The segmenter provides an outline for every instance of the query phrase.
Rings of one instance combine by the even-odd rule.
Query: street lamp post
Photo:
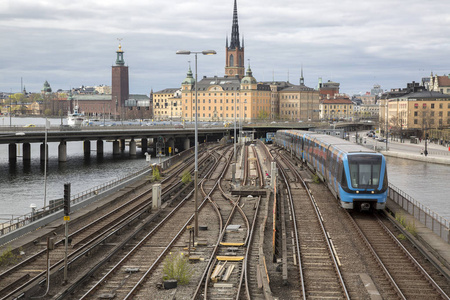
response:
[[[194,180],[195,190],[194,194],[195,202],[194,226],[194,233],[195,237],[198,237],[198,178],[198,123],[197,125],[198,119],[198,109],[197,80],[197,54],[202,53],[200,54],[207,55],[215,55],[217,51],[213,50],[195,51],[182,50],[178,50],[175,54],[182,55],[187,55],[194,54],[195,56],[195,115],[195,157]]]
[[[46,209],[47,203],[46,199],[47,195],[47,158],[48,154],[47,135],[48,130],[50,127],[50,123],[46,117],[45,126],[45,132],[44,151],[44,210]]]
[[[236,113],[237,113],[236,109],[237,105],[236,104],[237,98],[236,96],[237,90],[235,91],[234,108],[234,160],[235,164],[237,162],[236,143]]]

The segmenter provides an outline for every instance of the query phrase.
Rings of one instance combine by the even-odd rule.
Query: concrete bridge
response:
[[[164,138],[164,153],[168,153],[169,146],[173,155],[175,147],[181,151],[194,146],[195,129],[194,124],[184,125],[160,125],[148,127],[136,125],[114,126],[109,127],[99,126],[73,127],[62,126],[52,127],[47,130],[47,143],[58,142],[58,160],[62,162],[67,161],[67,141],[83,141],[85,155],[89,157],[91,150],[91,141],[96,141],[97,156],[103,156],[104,142],[113,142],[113,155],[119,155],[128,144],[130,156],[136,155],[137,143],[140,143],[143,153],[147,152],[149,144],[160,137]],[[0,127],[0,144],[8,144],[9,160],[14,162],[17,158],[17,146],[22,145],[23,160],[28,162],[31,158],[31,144],[35,143],[40,144],[40,160],[45,161],[45,127],[26,128],[22,127]],[[267,132],[274,132],[281,129],[290,129],[309,130],[313,128],[328,127],[329,123],[307,122],[289,122],[261,122],[253,124],[243,124],[242,131],[251,131],[254,138],[264,138]],[[234,136],[234,126],[226,127],[222,125],[214,126],[207,124],[199,124],[198,129],[199,143],[206,141],[216,141],[226,136]],[[371,128],[373,124],[361,123],[339,123],[332,126],[336,129],[341,129],[346,132]],[[153,153],[153,157],[156,153],[156,148],[153,144]],[[237,135],[240,129],[237,128]]]
[[[171,149],[171,154],[176,147],[181,151],[189,148],[194,145],[195,132],[194,128],[176,128],[168,126],[160,127],[122,126],[116,126],[112,127],[83,127],[75,128],[65,127],[51,128],[46,132],[44,127],[36,128],[24,128],[20,127],[10,128],[0,128],[0,144],[8,144],[8,154],[10,162],[17,160],[17,149],[18,145],[22,145],[22,156],[24,161],[31,161],[31,144],[40,144],[40,159],[45,161],[45,140],[47,134],[47,143],[58,142],[58,160],[61,162],[67,161],[67,142],[72,141],[82,141],[85,155],[89,156],[91,151],[91,141],[95,141],[97,145],[97,156],[103,156],[104,142],[112,142],[113,148],[113,155],[117,155],[124,151],[127,144],[128,146],[130,155],[136,155],[137,143],[140,143],[143,153],[147,152],[149,144],[161,137],[163,138],[163,146],[165,150]],[[231,128],[216,127],[214,128],[198,128],[199,143],[206,141],[214,141],[230,134]],[[153,145],[153,152],[155,153],[156,149]]]

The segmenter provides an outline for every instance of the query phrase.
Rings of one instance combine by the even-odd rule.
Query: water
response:
[[[58,163],[58,143],[48,143],[49,156],[47,172],[46,205],[50,200],[62,198],[63,194],[64,183],[71,183],[71,193],[76,194],[86,190],[142,169],[149,164],[138,147],[135,159],[129,156],[128,147],[120,157],[112,156],[112,143],[104,142],[104,157],[98,159],[96,153],[96,142],[92,141],[91,146],[91,154],[90,159],[84,159],[83,142],[67,142],[67,162]],[[15,216],[23,215],[31,211],[30,204],[34,204],[39,208],[44,207],[44,165],[40,160],[40,143],[31,143],[31,162],[24,164],[20,156],[15,163],[8,163],[8,145],[0,145],[0,222]],[[45,118],[12,118],[12,125],[22,126],[26,124],[45,125]],[[61,125],[61,119],[50,119],[51,125]],[[9,127],[9,118],[5,116],[5,122]],[[152,159],[151,163],[157,162],[157,159]]]
[[[449,201],[450,189],[450,184],[448,184],[448,176],[450,172],[450,166],[403,159],[390,157],[386,157],[387,160],[389,181],[395,186],[406,193],[414,199],[432,210],[448,220],[450,220],[450,205]]]

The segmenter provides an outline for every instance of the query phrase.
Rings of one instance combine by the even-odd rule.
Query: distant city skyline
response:
[[[193,57],[174,55],[177,50],[217,50],[217,56],[198,59],[198,76],[224,76],[225,39],[231,35],[231,17],[234,0],[220,1],[195,0],[187,1],[135,1],[131,2],[96,0],[86,2],[26,0],[7,1],[0,9],[2,32],[2,56],[0,92],[20,92],[21,78],[28,92],[40,92],[46,79],[54,91],[58,89],[66,90],[82,86],[111,85],[111,67],[115,61],[120,38],[125,62],[129,69],[130,94],[146,94],[164,89],[180,87]],[[341,91],[350,95],[368,92],[378,83],[383,90],[405,87],[407,82],[418,81],[432,73],[442,75],[450,73],[448,50],[450,43],[450,20],[447,16],[450,6],[447,1],[430,3],[415,0],[406,2],[400,0],[360,1],[343,1],[324,0],[318,5],[310,1],[281,0],[276,2],[265,0],[237,0],[240,34],[245,40],[245,66],[250,62],[254,77],[259,81],[289,81],[298,85],[302,65],[306,85],[315,88],[320,76],[325,83],[329,80],[339,82]]]

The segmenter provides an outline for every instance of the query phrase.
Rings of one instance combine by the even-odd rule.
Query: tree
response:
[[[13,103],[20,104],[27,102],[27,99],[24,94],[20,93],[15,93],[15,94],[11,96],[11,99]]]
[[[258,114],[258,118],[262,120],[264,120],[269,119],[269,115],[270,116],[268,112],[264,110],[260,111]]]

